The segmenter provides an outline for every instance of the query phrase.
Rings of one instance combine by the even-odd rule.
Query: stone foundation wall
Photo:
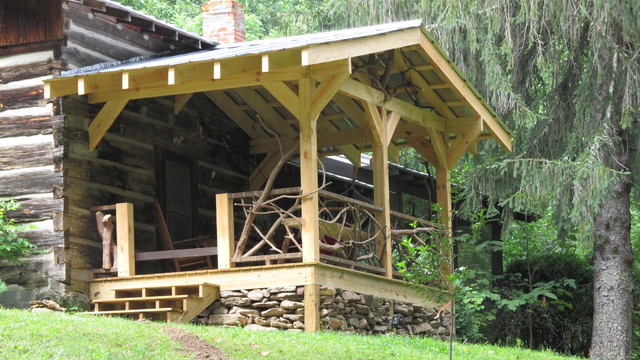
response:
[[[451,321],[450,313],[442,311],[438,316],[439,309],[395,301],[335,288],[325,287],[320,289],[321,297],[321,325],[323,329],[335,330],[361,334],[384,334],[394,331],[391,325],[392,316],[400,315],[405,324],[396,327],[395,332],[399,334],[418,335],[442,338],[448,338]],[[200,314],[196,320],[202,324],[225,326],[238,326],[262,330],[275,330],[302,331],[304,327],[304,287],[289,286],[237,291],[221,291],[221,298]]]

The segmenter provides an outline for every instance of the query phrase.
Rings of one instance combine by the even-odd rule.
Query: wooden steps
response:
[[[86,314],[97,315],[119,315],[141,319],[146,319],[170,322],[186,323],[190,321],[219,297],[219,288],[216,284],[204,283],[198,284],[187,284],[135,287],[114,288],[114,298],[94,299],[94,311]]]

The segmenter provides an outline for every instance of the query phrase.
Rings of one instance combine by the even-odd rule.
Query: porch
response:
[[[320,288],[335,288],[395,301],[433,307],[443,307],[426,298],[425,293],[404,282],[396,266],[399,261],[412,262],[412,257],[401,243],[407,241],[420,245],[448,241],[442,226],[391,210],[391,229],[387,232],[384,224],[378,222],[383,209],[367,202],[318,189],[317,238],[311,243],[304,243],[301,238],[301,201],[304,197],[300,188],[271,189],[266,196],[264,191],[223,194],[216,197],[217,218],[217,247],[143,252],[135,252],[133,204],[116,204],[115,209],[117,240],[117,277],[94,279],[90,286],[96,314],[116,314],[172,321],[188,322],[218,298],[220,291],[234,291],[278,287],[304,287],[304,325],[306,331],[314,331],[320,328]],[[184,258],[197,255],[217,255],[217,267],[212,269],[136,275],[136,261],[142,261]],[[318,254],[318,258],[307,260],[308,253]]]
[[[207,139],[203,124],[215,131],[218,120],[214,116],[194,125],[196,135],[186,140],[175,128],[175,118],[169,117],[170,133],[155,130],[163,124],[148,125],[134,137],[127,138],[127,128],[135,129],[135,122],[121,123],[119,131],[112,126],[127,106],[135,107],[141,99],[160,98],[172,104],[176,115],[199,97],[210,101],[250,138],[248,152],[256,161],[248,178],[247,190],[264,190],[233,193],[209,190],[208,200],[215,194],[216,249],[203,250],[217,255],[217,269],[136,276],[135,259],[147,255],[135,254],[133,205],[118,204],[118,277],[90,281],[91,298],[98,301],[125,294],[124,310],[173,309],[168,305],[189,302],[177,296],[209,299],[203,289],[216,285],[222,291],[289,285],[304,287],[304,328],[310,332],[319,328],[320,286],[331,286],[400,301],[424,303],[424,296],[398,279],[394,264],[406,257],[399,239],[406,237],[426,244],[433,235],[450,249],[451,207],[450,170],[465,152],[478,152],[478,143],[493,139],[507,151],[511,146],[511,136],[494,113],[428,35],[419,20],[401,23],[246,43],[219,46],[215,50],[75,70],[45,82],[45,97],[81,96],[88,104],[105,103],[91,122],[81,123],[88,135],[82,159],[92,159],[107,138],[114,135],[126,138],[127,146],[138,143],[139,138],[178,149],[191,160],[197,160],[209,145],[233,143],[234,138]],[[401,148],[411,147],[435,168],[435,194],[441,226],[393,211],[390,199],[389,162],[398,159]],[[341,153],[358,169],[362,152],[372,152],[372,194],[370,202],[327,191],[320,164],[323,157]],[[299,179],[294,188],[273,189],[278,171],[295,153],[299,154]],[[131,163],[146,162],[139,153],[157,155],[153,145],[125,160]],[[144,207],[153,203],[153,195],[136,196]],[[452,263],[437,267],[443,283]],[[111,186],[115,179],[108,173],[98,180]],[[145,172],[159,182],[157,167]],[[92,181],[76,182],[83,188],[93,187]],[[131,192],[118,191],[119,198],[131,197]],[[103,153],[119,150],[103,147]],[[230,146],[221,149],[230,155]],[[111,155],[115,163],[123,160]],[[197,284],[198,291],[188,288]]]

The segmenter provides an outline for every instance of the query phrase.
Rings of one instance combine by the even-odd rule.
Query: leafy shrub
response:
[[[14,263],[21,263],[20,258],[30,252],[34,251],[36,246],[32,244],[26,239],[18,234],[26,229],[26,227],[22,225],[16,225],[12,219],[8,219],[6,215],[7,212],[19,209],[20,205],[11,200],[4,200],[0,199],[0,259],[7,260]]]
[[[455,305],[456,335],[459,341],[476,343],[487,342],[487,337],[488,329],[493,323],[496,317],[496,307],[492,304],[501,297],[492,291],[489,280],[490,276],[481,272],[470,269],[461,269],[456,270],[455,292]]]
[[[497,333],[498,339],[507,343],[514,343],[520,341],[534,349],[550,349],[554,351],[587,356],[589,351],[592,328],[593,298],[593,270],[589,263],[573,252],[547,254],[541,253],[533,255],[528,260],[519,260],[507,265],[507,275],[502,297],[510,300],[501,319],[501,326]]]

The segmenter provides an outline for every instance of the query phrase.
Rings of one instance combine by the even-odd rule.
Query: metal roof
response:
[[[409,21],[350,29],[303,35],[238,43],[217,45],[214,49],[158,58],[151,58],[141,57],[121,62],[111,62],[62,72],[61,77],[83,75],[113,71],[125,71],[160,66],[171,66],[194,62],[225,59],[247,55],[264,53],[274,51],[298,48],[311,45],[335,42],[373,36],[411,28],[422,28],[422,20]]]
[[[71,4],[77,4],[91,9],[94,14],[100,14],[104,17],[110,18],[119,23],[137,27],[144,32],[156,34],[173,43],[178,43],[200,49],[212,48],[218,44],[218,42],[206,39],[194,33],[187,31],[176,26],[136,10],[128,6],[123,5],[116,1],[108,0],[65,0]]]
[[[361,102],[374,103],[375,96],[384,97],[384,104],[391,98],[396,102],[389,102],[389,107],[403,113],[402,131],[396,133],[390,145],[396,148],[406,146],[423,148],[428,145],[416,143],[419,136],[432,138],[428,131],[440,131],[449,141],[456,142],[454,160],[470,141],[494,139],[509,152],[511,147],[511,134],[490,107],[429,35],[420,20],[402,22],[313,34],[221,45],[209,50],[177,55],[164,54],[96,65],[65,72],[48,82],[61,84],[52,92],[56,96],[78,93],[76,80],[96,84],[104,81],[105,85],[89,93],[89,101],[103,102],[120,97],[130,99],[200,92],[204,91],[224,111],[239,117],[237,122],[256,142],[252,150],[256,154],[271,150],[275,145],[264,140],[273,136],[287,138],[299,133],[298,124],[290,107],[263,86],[255,86],[263,81],[261,77],[271,75],[268,71],[263,74],[259,68],[259,58],[283,52],[288,56],[294,56],[300,69],[306,66],[304,51],[312,53],[314,65],[339,60],[349,64],[350,79],[341,85],[341,91],[323,107],[320,116],[326,118],[320,131],[329,134],[352,131],[356,138],[345,137],[330,141],[325,137],[322,151],[328,153],[337,151],[346,155],[351,161],[356,162],[357,153],[370,150],[372,144],[360,129],[369,127]],[[225,83],[226,79],[213,79],[216,61],[230,69],[238,68],[244,77]],[[194,71],[198,80],[166,85],[167,79],[180,70]],[[130,75],[137,76],[139,82],[136,88],[121,88],[116,80],[120,72],[128,80]],[[275,129],[273,134],[261,133],[263,118]],[[251,70],[244,69],[243,62],[246,58],[257,71],[258,81]],[[370,78],[378,74],[378,84],[367,85]],[[465,129],[478,139],[465,140]],[[154,76],[146,76],[148,70],[155,71]],[[432,124],[424,127],[424,120]],[[286,75],[297,75],[294,70]],[[366,96],[374,96],[373,102]]]

